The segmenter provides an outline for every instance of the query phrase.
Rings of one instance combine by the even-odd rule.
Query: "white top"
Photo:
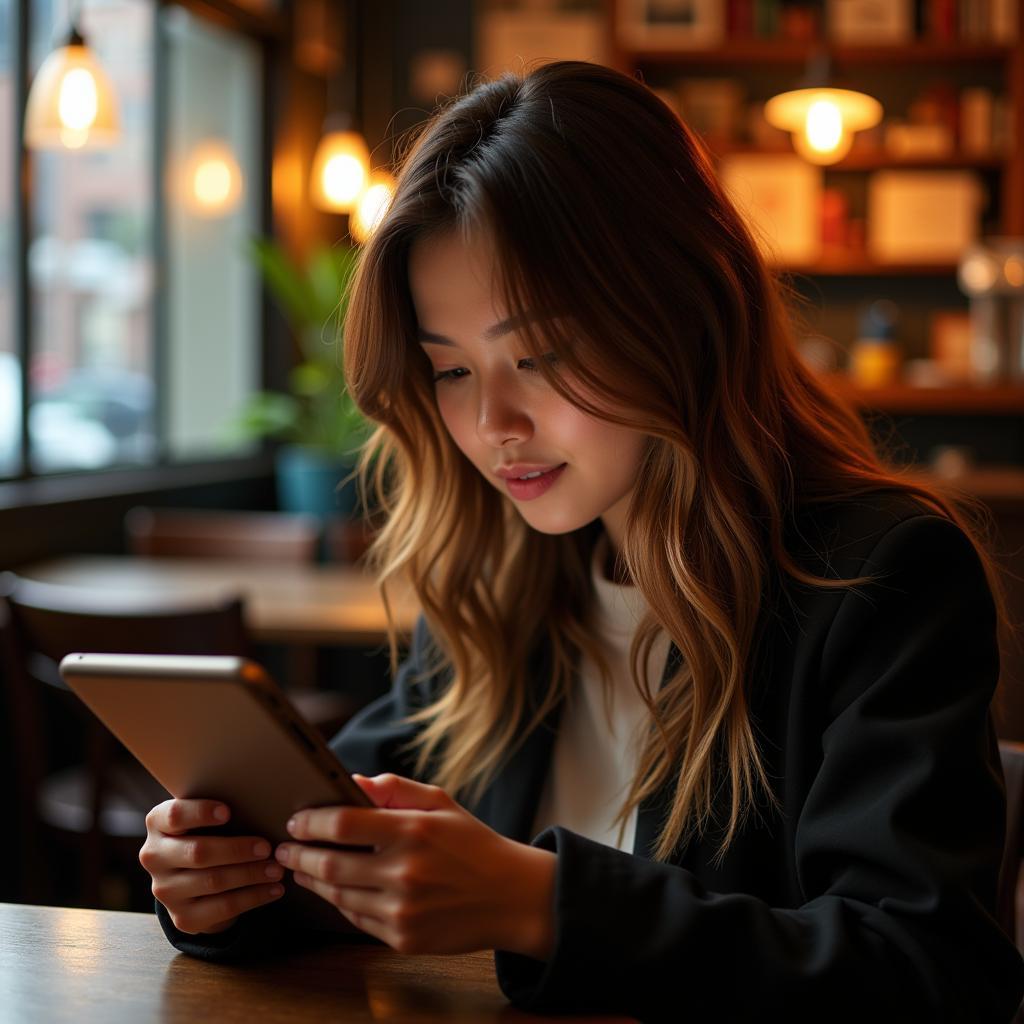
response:
[[[621,844],[617,840],[619,827],[612,824],[624,801],[638,766],[640,729],[650,714],[632,681],[629,665],[630,644],[648,605],[636,587],[615,584],[603,576],[608,540],[604,533],[595,548],[591,569],[597,600],[595,622],[599,638],[604,639],[611,672],[609,711],[605,713],[602,681],[596,665],[586,656],[581,656],[578,689],[562,711],[551,764],[534,821],[533,836],[551,825],[560,825],[590,839],[633,853],[637,815],[636,807],[629,816]],[[663,631],[653,646],[648,663],[648,677],[653,693],[657,692],[669,650],[669,639]]]

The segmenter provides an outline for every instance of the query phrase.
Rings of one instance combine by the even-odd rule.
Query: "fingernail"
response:
[[[284,890],[283,886],[279,885],[272,885],[269,890],[271,896],[276,897],[283,895]]]
[[[291,817],[287,823],[286,828],[289,833],[294,833],[297,828],[298,824],[298,819],[295,817]]]
[[[220,822],[225,822],[228,820],[229,814],[228,808],[222,805],[218,805],[213,812],[213,817]]]
[[[271,848],[268,842],[261,840],[254,844],[253,848],[253,852],[256,857],[264,858],[269,856]]]
[[[275,855],[276,858],[280,863],[287,864],[290,857],[290,851],[285,847],[281,846],[276,850]]]
[[[265,873],[268,878],[275,880],[277,880],[281,878],[283,874],[283,870],[279,864],[268,864],[265,869]]]

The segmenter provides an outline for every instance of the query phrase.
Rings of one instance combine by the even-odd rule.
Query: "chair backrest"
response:
[[[999,749],[1005,782],[1007,803],[1007,825],[1003,859],[1000,871],[997,899],[997,916],[1006,933],[1016,941],[1017,937],[1017,893],[1022,857],[1024,853],[1024,744],[1005,740],[999,740]]]
[[[125,527],[129,548],[133,554],[156,557],[188,557],[239,558],[292,563],[312,563],[316,560],[321,532],[320,522],[316,517],[290,513],[160,508],[137,506],[126,514]]]
[[[58,673],[59,660],[71,652],[249,655],[250,646],[243,618],[243,603],[237,598],[199,605],[139,600],[66,586],[25,580],[9,572],[0,574],[0,657],[9,697],[12,738],[18,763],[20,796],[26,799],[41,783],[48,760],[43,692],[61,691],[68,706],[82,714],[90,729],[103,729],[67,689]]]

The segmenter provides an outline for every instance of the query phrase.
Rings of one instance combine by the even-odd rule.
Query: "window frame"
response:
[[[200,480],[227,479],[272,473],[272,463],[265,443],[258,453],[187,460],[170,458],[167,441],[166,346],[166,299],[163,288],[154,289],[150,318],[151,366],[154,382],[154,420],[157,443],[156,459],[144,464],[114,464],[98,469],[48,473],[33,472],[29,456],[30,366],[32,330],[31,289],[28,268],[28,251],[31,229],[31,156],[24,142],[24,118],[30,82],[28,77],[30,9],[32,0],[10,0],[14,118],[12,197],[12,278],[14,352],[21,366],[20,469],[16,475],[0,479],[0,510],[41,503],[48,504],[86,494],[91,496],[151,493],[161,477],[172,487],[190,474]],[[270,103],[281,64],[281,45],[287,38],[287,20],[282,12],[259,14],[225,0],[150,0],[154,22],[151,57],[153,69],[153,115],[150,128],[152,209],[151,255],[156,281],[165,278],[167,265],[165,168],[168,102],[166,46],[161,11],[178,5],[198,17],[250,39],[260,47],[259,150],[261,166],[258,229],[263,236],[272,233],[271,172],[274,126]],[[261,381],[266,384],[270,365],[272,312],[266,288],[260,289],[256,359]]]

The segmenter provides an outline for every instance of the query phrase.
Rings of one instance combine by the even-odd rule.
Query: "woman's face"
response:
[[[505,322],[507,315],[491,286],[494,254],[491,242],[482,236],[467,245],[455,231],[413,243],[407,270],[419,328],[419,342],[432,363],[438,409],[455,444],[494,487],[511,499],[528,524],[544,534],[565,534],[601,517],[616,550],[620,547],[626,511],[645,447],[646,434],[592,417],[557,395],[526,355],[514,324]],[[499,472],[510,467],[524,473],[534,469],[554,470],[531,483],[504,479]]]

